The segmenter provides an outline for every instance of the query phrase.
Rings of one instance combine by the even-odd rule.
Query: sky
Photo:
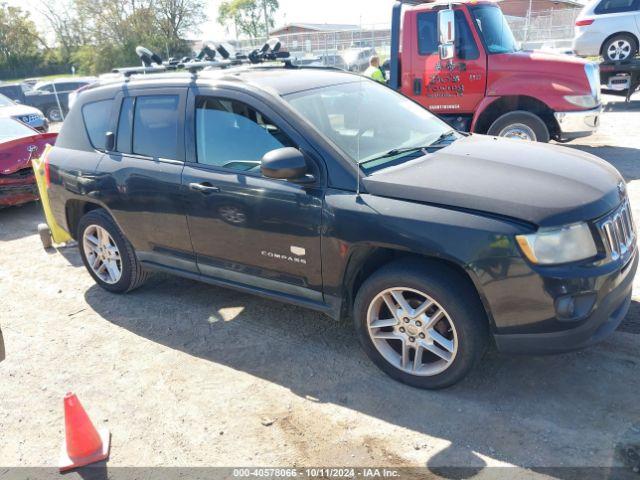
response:
[[[337,23],[362,25],[385,24],[390,24],[391,9],[395,0],[279,0],[280,9],[276,17],[276,27],[288,23],[302,22],[309,23]],[[222,0],[209,0],[207,11],[208,21],[200,26],[200,31],[189,32],[188,38],[195,39],[219,40],[228,36],[223,29],[216,21],[218,8]],[[39,13],[44,2],[53,0],[7,0],[10,5],[18,6],[31,12],[38,24],[42,24],[42,18]]]

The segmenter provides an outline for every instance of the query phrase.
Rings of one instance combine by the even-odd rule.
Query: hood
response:
[[[36,108],[29,106],[20,104],[10,105],[11,106],[0,107],[0,117],[6,118],[9,117],[15,117],[34,114],[36,115],[43,116],[42,112]]]
[[[512,53],[490,55],[497,60],[502,60],[507,64],[513,64],[512,69],[516,70],[535,71],[552,71],[556,68],[577,68],[583,70],[585,64],[590,62],[586,60],[575,56],[546,51],[526,50],[522,50]]]
[[[363,180],[363,184],[370,194],[484,212],[518,219],[540,226],[558,226],[598,218],[619,205],[622,200],[618,185],[624,180],[615,168],[595,156],[566,147],[477,135],[472,135],[461,139],[438,151],[400,165],[375,172]]]
[[[31,160],[40,156],[47,144],[54,144],[58,134],[57,133],[35,134],[34,135],[13,140],[8,142],[0,143],[0,175],[8,175],[30,166]]]

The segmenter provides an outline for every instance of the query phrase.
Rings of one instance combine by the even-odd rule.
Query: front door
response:
[[[187,193],[187,213],[192,242],[201,274],[231,282],[314,301],[322,301],[320,240],[321,216],[324,189],[318,166],[312,158],[308,158],[310,167],[316,171],[317,184],[303,185],[263,177],[260,172],[260,160],[265,153],[281,147],[296,147],[307,153],[302,139],[268,107],[236,92],[194,90],[188,103],[193,133],[186,134],[195,141],[183,173],[183,187]]]
[[[402,91],[426,107],[434,113],[443,115],[472,113],[485,95],[487,70],[487,59],[477,36],[470,26],[470,19],[467,12],[461,9],[455,9],[455,57],[450,60],[441,61],[438,52],[438,33],[437,10],[432,10],[416,13],[416,34],[412,40],[410,63],[412,78],[408,85],[409,91]]]

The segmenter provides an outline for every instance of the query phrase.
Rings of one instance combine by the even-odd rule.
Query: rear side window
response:
[[[472,60],[479,58],[479,51],[468,23],[464,14],[461,10],[455,10],[455,36],[456,58],[463,60]],[[422,55],[430,55],[438,52],[438,48],[437,11],[421,13],[418,16],[418,37],[419,53]]]
[[[86,104],[82,107],[82,113],[86,129],[91,143],[94,148],[98,150],[104,150],[106,142],[106,132],[108,131],[113,99],[100,101]]]
[[[633,10],[638,10],[639,6],[638,4],[638,0],[602,0],[599,4],[594,11],[597,14],[617,13],[635,11]]]
[[[156,158],[178,159],[178,113],[179,95],[159,95],[157,96],[141,96],[136,99],[134,118],[133,137],[133,153]]]

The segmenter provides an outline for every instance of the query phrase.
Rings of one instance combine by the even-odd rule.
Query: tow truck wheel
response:
[[[396,380],[418,388],[431,389],[445,388],[461,380],[481,358],[488,344],[488,322],[476,293],[464,278],[454,271],[436,264],[412,261],[397,261],[384,267],[372,275],[359,289],[354,306],[354,322],[360,343],[371,360],[383,371]]]
[[[618,34],[609,39],[603,44],[602,51],[602,55],[605,61],[622,61],[627,60],[636,56],[638,52],[638,42],[632,35],[626,34]]]
[[[536,141],[546,143],[550,141],[550,135],[547,127],[542,119],[538,116],[530,112],[524,111],[513,111],[505,114],[498,118],[490,127],[487,133],[489,135],[514,139]]]

